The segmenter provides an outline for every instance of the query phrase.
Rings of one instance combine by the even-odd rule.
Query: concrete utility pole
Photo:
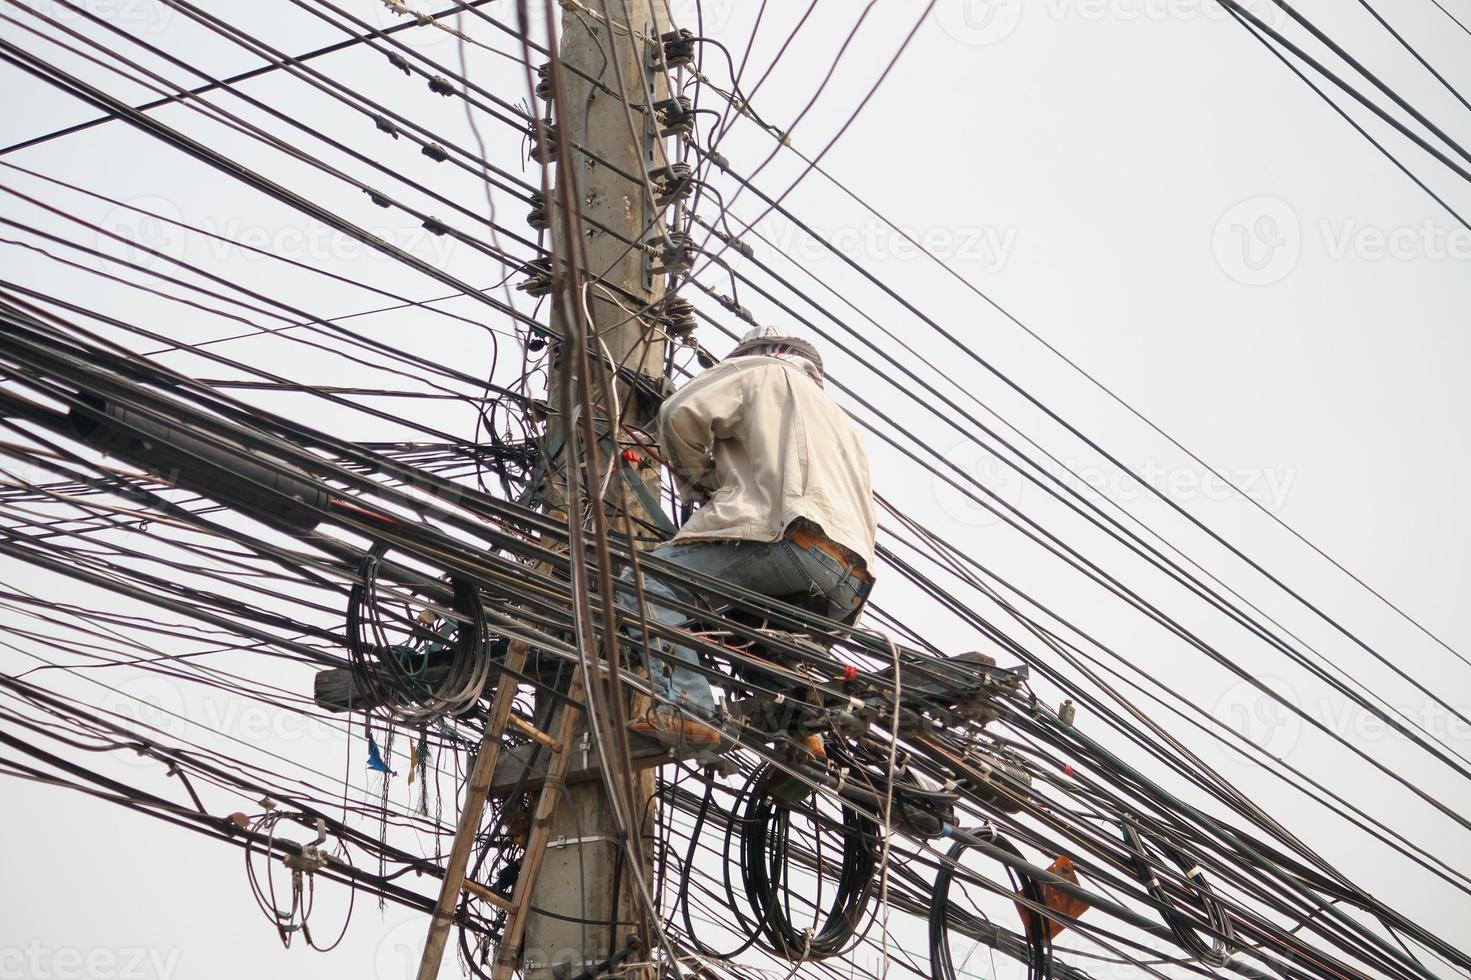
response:
[[[557,121],[570,145],[587,147],[587,155],[574,148],[556,170],[560,179],[573,179],[580,208],[587,309],[597,337],[591,356],[603,359],[605,370],[594,374],[612,378],[615,364],[657,380],[664,378],[665,339],[647,332],[645,320],[630,313],[661,298],[665,284],[646,250],[627,244],[653,239],[663,227],[642,177],[668,162],[647,93],[666,99],[668,83],[657,65],[657,45],[648,42],[670,29],[663,0],[586,0],[588,6],[564,5],[559,50],[562,64],[563,112]],[[601,781],[572,785],[553,815],[549,846],[536,879],[524,945],[524,967],[531,980],[551,980],[558,972],[569,978],[604,961],[633,933],[640,909],[637,886],[619,852],[611,805]],[[615,385],[624,421],[649,428],[656,405],[624,381]],[[606,492],[610,514],[646,518],[647,510],[616,470]],[[598,429],[612,434],[600,454],[603,460],[633,445],[613,421],[597,417]],[[549,223],[558,256],[570,259],[577,254],[574,244],[556,240],[560,230],[555,193],[548,197]],[[656,462],[643,453],[637,476],[658,500],[660,475]],[[552,332],[557,336],[575,335],[559,304],[553,304]],[[641,804],[653,795],[652,773],[639,773],[634,796]],[[554,369],[550,405],[560,405],[560,374]],[[636,815],[646,836],[652,826],[652,807]],[[607,403],[600,385],[592,391],[594,407]],[[612,95],[577,74],[577,70],[599,79]],[[563,419],[550,426],[549,443],[556,441]],[[582,732],[573,752],[582,756]],[[557,502],[557,487],[551,487],[548,500]],[[607,283],[614,295],[599,289],[599,281]]]

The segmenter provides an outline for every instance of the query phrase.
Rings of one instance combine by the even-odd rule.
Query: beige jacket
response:
[[[707,539],[773,541],[780,539],[791,522],[801,516],[820,525],[827,537],[857,553],[873,568],[876,524],[867,457],[861,437],[850,419],[800,367],[771,356],[741,356],[719,363],[682,387],[663,404],[659,418],[661,440],[685,501],[703,504],[675,536],[676,541]]]

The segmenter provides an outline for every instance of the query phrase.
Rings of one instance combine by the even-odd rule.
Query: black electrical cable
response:
[[[858,932],[873,895],[872,886],[878,860],[878,825],[849,805],[842,803],[842,860],[833,895],[819,926],[803,931],[790,919],[790,823],[793,813],[809,813],[820,833],[829,818],[775,796],[775,786],[785,777],[778,769],[767,764],[754,773],[739,831],[742,877],[746,898],[757,917],[765,947],[780,956],[796,962],[841,955]]]
[[[932,980],[959,980],[950,950],[949,931],[956,912],[950,897],[951,886],[961,859],[974,845],[962,840],[956,842],[947,852],[933,885],[933,901],[928,921],[929,948]],[[1029,904],[1024,913],[1029,954],[1027,962],[1029,980],[1044,980],[1052,975],[1051,922],[1037,910],[1048,906],[1041,885],[1030,877],[1007,868],[1014,889],[1019,890]],[[1019,858],[1023,856],[1015,846],[990,826],[967,832]]]
[[[185,92],[151,101],[134,107],[139,112],[146,112],[190,98],[266,75],[286,65],[305,62],[352,47],[375,35],[365,34],[317,48],[299,55],[244,71],[207,84],[195,87]],[[118,116],[109,114],[30,138],[0,149],[0,158],[13,152],[89,129],[114,120]],[[467,6],[480,6],[493,0],[457,0],[457,5],[427,16],[436,20],[461,11]],[[387,27],[381,33],[394,34],[420,25],[416,20]]]
[[[1163,907],[1161,914],[1182,948],[1195,958],[1213,966],[1224,966],[1236,951],[1232,921],[1215,897],[1205,870],[1164,839],[1141,831],[1134,821],[1126,816],[1121,822],[1123,837],[1133,856],[1135,874]],[[1160,855],[1172,862],[1184,876],[1187,894],[1198,912],[1210,922],[1216,935],[1203,939],[1193,924],[1181,914],[1156,869],[1160,862]]]

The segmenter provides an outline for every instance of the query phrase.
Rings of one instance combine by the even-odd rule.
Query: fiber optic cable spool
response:
[[[961,860],[968,850],[978,844],[986,844],[1019,858],[1025,857],[1017,847],[990,826],[957,832],[957,840],[941,863],[932,888],[933,900],[929,920],[930,977],[934,980],[954,980],[969,975],[964,962],[955,963],[950,946],[951,927],[976,918],[976,914],[966,909],[951,894],[952,884],[957,878],[963,884],[975,878],[975,872],[962,867]],[[1041,883],[1027,875],[1006,868],[1006,874],[1011,880],[1012,888],[1027,904],[1020,907],[1025,928],[1025,949],[1029,980],[1039,980],[1052,975],[1052,932],[1040,909],[1051,908]]]
[[[68,414],[77,439],[146,470],[171,485],[191,490],[290,533],[307,534],[316,528],[331,499],[326,487],[283,462],[217,437],[207,439],[179,425],[160,422],[138,411],[101,398],[84,394],[80,397],[87,407],[74,406]]]
[[[427,613],[406,621],[386,611],[393,601],[380,596],[379,582],[388,548],[379,543],[364,556],[348,598],[345,631],[355,685],[360,685],[367,697],[359,703],[360,708],[378,708],[391,717],[418,720],[474,711],[480,696],[507,649],[506,638],[489,634],[480,590],[472,581],[451,576],[448,615]],[[396,633],[402,636],[401,642],[380,642]]]

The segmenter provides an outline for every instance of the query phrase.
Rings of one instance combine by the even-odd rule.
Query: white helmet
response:
[[[729,357],[753,355],[776,357],[790,362],[800,367],[819,385],[823,384],[824,369],[821,356],[813,344],[801,338],[783,334],[777,328],[770,326],[760,326],[752,329],[744,335]]]

